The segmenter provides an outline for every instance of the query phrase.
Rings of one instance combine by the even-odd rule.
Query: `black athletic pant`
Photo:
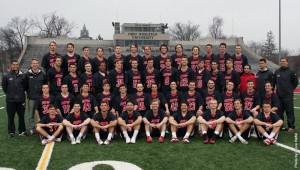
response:
[[[284,111],[285,111],[287,116],[288,128],[293,128],[294,130],[295,126],[294,124],[295,120],[294,113],[294,108],[293,95],[286,97],[282,97],[278,96],[279,98],[280,103],[279,112],[279,116],[284,122]]]
[[[6,107],[8,119],[8,133],[15,133],[15,124],[14,119],[16,111],[19,117],[19,122],[18,127],[19,133],[25,132],[26,130],[25,125],[25,121],[24,117],[25,113],[25,102],[7,102],[7,107]]]

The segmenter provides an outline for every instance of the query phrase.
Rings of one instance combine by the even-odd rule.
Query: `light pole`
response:
[[[281,55],[282,55],[281,52],[281,0],[279,0],[279,48],[278,61],[278,65],[280,63]]]

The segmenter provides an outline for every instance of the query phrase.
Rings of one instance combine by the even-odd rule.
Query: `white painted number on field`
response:
[[[93,166],[94,167],[98,165],[108,165],[115,169],[116,170],[142,170],[141,168],[133,164],[127,162],[117,161],[96,161],[92,162],[82,163],[74,166],[69,169],[70,170],[93,170]]]

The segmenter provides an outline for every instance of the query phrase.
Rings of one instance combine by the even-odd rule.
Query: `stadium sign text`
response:
[[[149,39],[150,40],[154,39],[155,36],[157,36],[157,33],[128,33],[128,36],[131,36],[133,40],[134,39],[144,39],[142,40],[146,39]]]

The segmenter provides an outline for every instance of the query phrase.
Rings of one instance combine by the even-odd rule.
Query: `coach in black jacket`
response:
[[[280,63],[281,67],[275,71],[274,78],[274,84],[276,85],[277,93],[280,102],[279,115],[282,120],[284,120],[284,117],[283,112],[286,111],[288,126],[288,130],[289,132],[293,132],[295,127],[294,122],[295,121],[294,114],[294,105],[293,98],[294,94],[293,92],[296,87],[297,87],[298,83],[298,78],[295,72],[288,67],[288,62],[287,58],[281,58]]]
[[[34,134],[35,125],[34,124],[34,111],[33,106],[34,108],[35,101],[38,96],[42,95],[42,86],[45,80],[45,73],[39,68],[39,64],[37,59],[32,59],[31,63],[31,67],[26,74],[27,87],[26,91],[27,91],[28,104],[29,122],[29,126],[30,134]]]
[[[25,91],[27,84],[26,80],[25,75],[22,71],[19,70],[19,63],[16,59],[11,62],[11,70],[7,75],[3,77],[2,82],[2,86],[3,90],[6,94],[6,103],[7,103],[6,107],[8,118],[8,128],[9,138],[11,138],[15,136],[15,126],[14,119],[15,113],[16,111],[19,117],[19,128],[18,128],[20,137],[21,136],[27,136],[26,132],[24,116],[25,112]]]

